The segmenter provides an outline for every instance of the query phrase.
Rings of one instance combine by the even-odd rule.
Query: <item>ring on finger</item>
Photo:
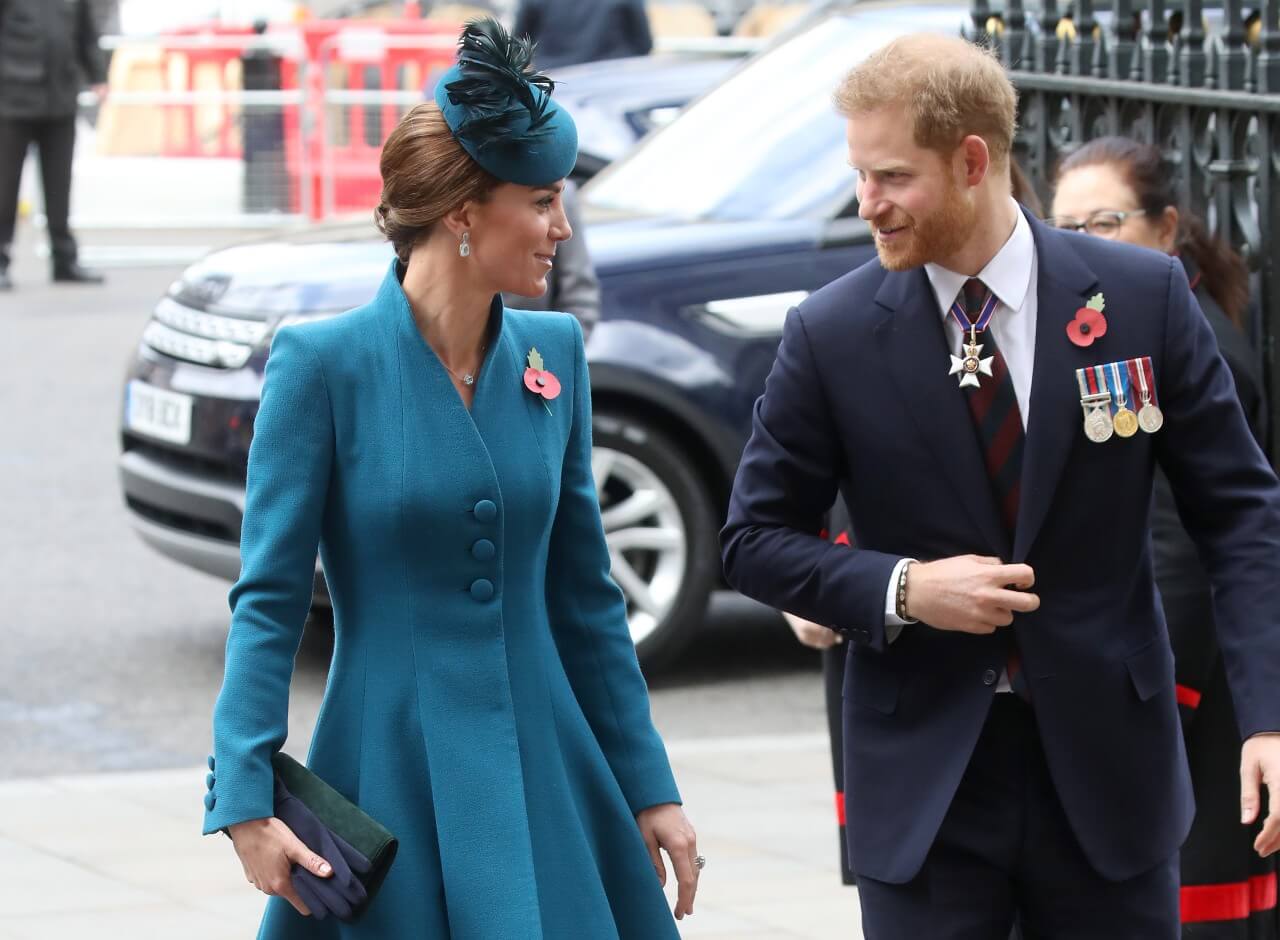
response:
[[[694,862],[695,866],[699,872],[706,866],[706,858],[701,855],[695,855]]]

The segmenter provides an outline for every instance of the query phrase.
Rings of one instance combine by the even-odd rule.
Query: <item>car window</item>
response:
[[[597,177],[584,191],[584,198],[596,214],[656,215],[692,219],[832,218],[846,205],[853,180],[845,149],[843,119],[833,111],[832,94],[843,75],[864,56],[903,32],[931,29],[954,34],[965,16],[959,6],[887,6],[828,16],[753,60],[626,157]]]

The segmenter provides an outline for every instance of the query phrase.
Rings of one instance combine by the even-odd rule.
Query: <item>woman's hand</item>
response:
[[[661,885],[665,887],[667,876],[666,868],[659,849],[665,850],[670,858],[678,880],[678,893],[674,913],[676,920],[682,919],[684,915],[693,913],[693,904],[700,873],[695,861],[697,854],[695,832],[679,804],[669,803],[646,808],[637,815],[636,819]]]
[[[328,862],[313,852],[279,819],[273,817],[243,822],[230,826],[228,830],[248,881],[268,896],[283,896],[301,915],[310,916],[311,912],[295,892],[291,877],[291,865],[296,863],[320,877],[329,878],[332,874],[332,869]]]
[[[784,612],[784,617],[801,644],[814,649],[824,650],[843,642],[843,637],[832,629],[804,619],[788,612]]]

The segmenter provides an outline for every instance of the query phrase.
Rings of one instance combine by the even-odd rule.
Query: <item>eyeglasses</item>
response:
[[[1127,218],[1145,215],[1144,209],[1126,211],[1100,210],[1090,214],[1088,218],[1082,221],[1073,217],[1057,216],[1046,219],[1047,223],[1055,228],[1086,232],[1091,235],[1107,238],[1116,237]]]

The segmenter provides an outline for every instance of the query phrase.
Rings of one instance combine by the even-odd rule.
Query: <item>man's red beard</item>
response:
[[[893,212],[881,220],[871,220],[872,231],[899,229],[890,244],[885,244],[877,237],[876,246],[880,262],[885,269],[895,271],[909,270],[931,262],[938,262],[955,254],[961,248],[972,232],[976,212],[973,206],[964,200],[959,187],[949,182],[943,205],[926,216],[913,217],[905,213]]]

